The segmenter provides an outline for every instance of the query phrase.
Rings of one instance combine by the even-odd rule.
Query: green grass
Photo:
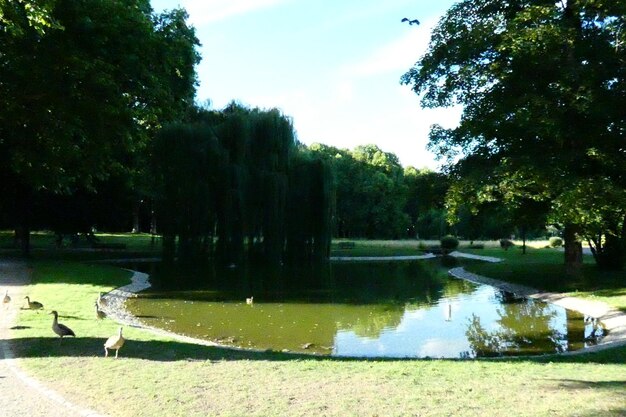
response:
[[[472,272],[489,277],[525,285],[542,290],[566,293],[574,296],[602,301],[617,309],[626,311],[626,271],[604,271],[597,269],[592,256],[585,254],[583,268],[575,278],[567,277],[563,263],[563,253],[560,249],[546,248],[547,241],[528,242],[526,254],[522,253],[521,242],[516,241],[516,246],[504,251],[497,242],[474,242],[484,244],[484,249],[468,249],[469,242],[463,241],[458,250],[463,252],[486,256],[496,257],[504,259],[504,263],[494,263],[464,261],[465,268]],[[439,243],[436,241],[417,241],[413,240],[391,241],[377,241],[355,240],[355,248],[342,250],[337,247],[340,240],[333,243],[331,256],[397,256],[422,254],[420,246],[432,246]]]
[[[423,249],[439,245],[439,241],[431,240],[426,241],[410,240],[374,240],[352,239],[335,239],[331,246],[331,256],[351,257],[368,256],[407,256],[424,255]],[[354,242],[354,248],[342,249],[340,246],[340,242]]]
[[[78,338],[59,341],[50,328],[52,317],[44,312],[22,311],[19,318],[19,329],[13,331],[15,353],[27,371],[51,386],[72,401],[114,416],[302,416],[411,416],[494,416],[505,415],[528,416],[616,416],[626,415],[626,347],[578,356],[554,356],[531,359],[475,360],[354,360],[268,353],[258,353],[192,345],[130,327],[123,329],[128,341],[117,360],[103,357],[103,344],[107,337],[114,334],[118,326],[110,320],[95,321],[93,306],[97,294],[128,282],[129,272],[102,265],[86,265],[67,262],[34,261],[34,283],[28,289],[29,296],[44,303],[46,310],[57,309],[61,321],[76,332]],[[527,258],[517,261],[518,253],[495,250],[479,251],[485,255],[505,256],[508,264],[529,265]],[[558,253],[539,252],[528,254],[549,263],[558,258]]]
[[[161,239],[157,236],[153,242],[152,235],[143,233],[135,234],[128,233],[112,234],[99,233],[95,234],[99,243],[110,244],[124,244],[126,249],[94,249],[84,236],[80,236],[76,245],[70,244],[66,238],[61,247],[57,247],[54,234],[47,231],[31,232],[31,252],[37,259],[86,261],[106,259],[152,257],[159,257],[161,252]],[[13,231],[0,231],[0,254],[7,257],[20,256],[20,250],[14,246]]]
[[[573,277],[567,277],[563,261],[563,253],[555,249],[537,249],[529,248],[525,256],[517,247],[506,251],[496,249],[480,251],[465,250],[465,252],[499,257],[505,259],[504,263],[496,264],[474,262],[466,265],[466,269],[472,272],[489,277],[530,286],[538,289],[569,294],[573,296],[593,299],[604,302],[617,309],[626,311],[626,271],[604,271],[597,268],[592,256],[585,254],[583,266],[579,274]]]

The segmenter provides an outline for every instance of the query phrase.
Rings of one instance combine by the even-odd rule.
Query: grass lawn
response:
[[[20,330],[13,330],[15,352],[25,369],[72,401],[114,416],[450,416],[626,416],[626,347],[578,356],[553,356],[530,359],[460,360],[350,360],[275,353],[258,353],[199,346],[183,343],[139,329],[125,327],[124,334],[128,341],[121,351],[119,359],[104,358],[103,343],[119,326],[110,320],[96,321],[93,304],[98,293],[128,283],[129,273],[109,266],[80,264],[67,261],[35,260],[34,281],[27,294],[45,304],[46,312],[21,311],[19,319]],[[487,248],[474,253],[507,258],[506,263],[491,265],[477,263],[469,265],[475,272],[499,278],[507,276],[523,280],[522,271],[554,264],[563,255],[553,250],[530,251],[523,259],[519,252]],[[607,301],[617,299],[624,288],[610,279],[577,290]],[[50,328],[53,317],[44,313],[57,309],[61,321],[76,332],[78,338],[59,341]],[[526,285],[538,283],[574,291],[562,282],[556,266],[553,272],[548,268],[545,277],[529,277]],[[399,249],[389,242],[379,253],[373,243],[364,246],[371,256]],[[415,251],[416,247],[404,245],[403,251]],[[592,280],[585,271],[585,282]]]
[[[602,271],[597,269],[592,256],[588,255],[584,256],[583,268],[576,277],[567,278],[563,262],[563,253],[557,249],[539,249],[529,248],[526,255],[522,254],[519,248],[513,248],[506,251],[499,249],[471,250],[464,250],[465,252],[505,258],[505,262],[498,264],[492,264],[480,262],[472,263],[465,268],[472,272],[489,277],[522,284],[539,289],[564,293],[568,293],[573,296],[598,300],[606,303],[617,309],[626,311],[626,271]]]

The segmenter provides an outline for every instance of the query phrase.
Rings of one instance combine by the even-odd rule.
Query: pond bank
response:
[[[461,267],[450,269],[449,274],[454,277],[475,283],[489,285],[522,297],[530,298],[557,305],[567,309],[579,312],[598,320],[608,332],[597,345],[576,351],[561,353],[565,355],[581,354],[626,345],[626,314],[618,310],[613,309],[603,302],[586,300],[558,293],[542,292],[530,287],[498,280],[471,273]]]
[[[253,351],[261,352],[261,350],[253,349],[246,349],[233,346],[224,345],[210,341],[186,336],[143,324],[140,320],[129,312],[125,307],[125,303],[128,298],[135,297],[137,293],[151,287],[148,274],[137,271],[130,271],[134,273],[131,278],[131,283],[125,286],[117,288],[102,296],[103,301],[102,310],[106,313],[108,317],[117,322],[126,325],[147,330],[155,334],[172,338],[183,342],[206,346],[218,347],[226,349]]]
[[[106,417],[93,410],[84,407],[71,402],[49,387],[32,377],[21,368],[18,359],[16,359],[10,342],[11,336],[10,332],[18,329],[16,326],[18,311],[24,307],[25,288],[30,282],[31,269],[23,262],[3,259],[0,263],[0,282],[2,289],[8,291],[11,301],[8,306],[4,306],[0,316],[0,393],[0,409],[5,416],[40,416],[73,417],[79,416],[88,417]]]
[[[473,274],[461,268],[453,268],[448,273],[454,277],[476,283],[489,285],[517,295],[557,305],[570,310],[576,311],[599,320],[608,333],[597,345],[564,354],[578,354],[626,345],[626,314],[608,307],[605,303],[586,300],[555,293],[541,292],[532,288],[505,282]],[[181,341],[208,346],[218,346],[224,348],[237,350],[258,351],[262,350],[236,347],[181,335],[143,324],[129,312],[125,308],[125,300],[139,292],[150,287],[149,276],[144,273],[134,271],[131,284],[118,288],[105,295],[106,305],[104,309],[111,318],[123,324],[146,329],[156,334],[172,337]],[[345,262],[429,259],[437,256],[428,254],[419,256],[352,257],[337,257],[330,260]],[[462,253],[452,251],[451,256],[485,261],[494,263],[503,261],[499,258]]]

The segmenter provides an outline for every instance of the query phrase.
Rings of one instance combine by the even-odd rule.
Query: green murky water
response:
[[[582,315],[545,303],[518,298],[485,285],[477,285],[448,277],[447,271],[437,259],[433,261],[370,263],[335,263],[325,268],[311,269],[282,268],[278,270],[253,269],[212,269],[190,272],[160,270],[153,265],[149,268],[153,287],[127,302],[127,307],[146,324],[182,334],[234,346],[339,356],[374,357],[468,357],[539,354],[581,349],[596,342],[604,333],[597,323],[587,321]],[[245,299],[254,296],[254,304],[247,304]]]

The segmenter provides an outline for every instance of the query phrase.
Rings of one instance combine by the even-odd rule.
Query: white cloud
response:
[[[181,0],[182,5],[188,12],[190,17],[189,19],[192,24],[197,27],[208,23],[225,19],[233,16],[247,13],[261,9],[272,7],[286,2],[287,0]]]
[[[434,358],[445,357],[456,357],[460,352],[469,351],[469,345],[467,341],[462,339],[441,339],[433,338],[425,341],[423,345],[418,350],[417,355],[420,357],[430,357]]]

